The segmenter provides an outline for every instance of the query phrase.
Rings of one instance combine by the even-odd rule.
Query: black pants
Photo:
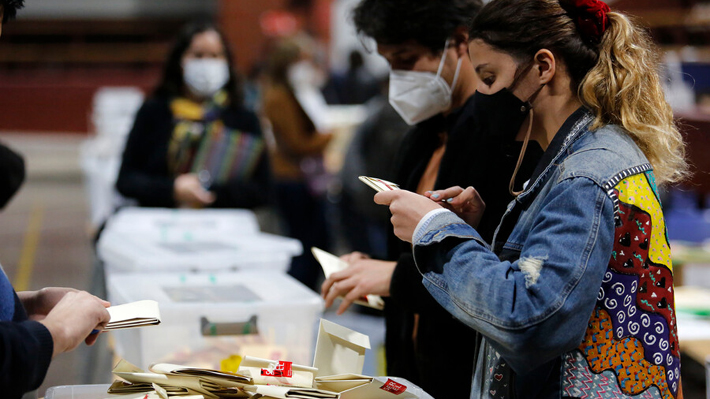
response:
[[[280,215],[285,225],[285,230],[290,237],[300,240],[303,246],[303,254],[293,259],[288,273],[305,285],[319,293],[320,287],[316,286],[322,275],[322,268],[311,253],[311,247],[317,247],[329,251],[330,243],[325,214],[325,199],[314,196],[305,182],[286,182],[282,181],[276,183],[277,204]]]

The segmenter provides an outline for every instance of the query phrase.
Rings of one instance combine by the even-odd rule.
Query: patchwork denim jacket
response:
[[[450,212],[438,212],[420,224],[413,239],[416,264],[423,276],[423,282],[434,298],[452,314],[485,336],[473,377],[472,398],[628,398],[679,398],[680,359],[674,309],[672,264],[664,220],[651,166],[631,138],[618,126],[607,126],[591,131],[592,114],[581,108],[567,121],[551,146],[551,161],[518,198],[510,204],[501,225],[514,214],[520,215],[505,243],[494,240],[494,253],[474,229]]]

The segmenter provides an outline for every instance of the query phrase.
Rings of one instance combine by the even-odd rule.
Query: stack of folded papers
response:
[[[147,372],[123,360],[114,368],[113,373],[122,379],[114,382],[108,390],[109,394],[121,394],[124,399],[167,399],[171,398],[188,399],[248,398],[303,399],[352,399],[357,398],[380,399],[434,399],[418,387],[403,379],[391,377],[370,377],[361,375],[365,350],[369,348],[369,337],[325,320],[321,320],[314,366],[304,366],[285,361],[263,359],[247,356],[242,360],[237,373],[190,367],[164,363],[152,365]]]
[[[121,305],[108,307],[107,310],[110,316],[110,322],[102,329],[106,331],[140,327],[151,325],[157,325],[161,323],[159,308],[158,303],[152,300],[144,300]]]

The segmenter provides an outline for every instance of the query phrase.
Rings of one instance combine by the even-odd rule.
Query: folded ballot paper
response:
[[[247,387],[246,390],[265,397],[281,399],[293,398],[300,399],[335,399],[339,398],[338,393],[312,388],[302,388],[286,387],[266,385],[254,385],[256,386]]]
[[[152,300],[145,300],[106,308],[110,316],[110,320],[104,328],[104,331],[141,327],[151,325],[158,325],[161,321],[158,303]]]
[[[420,388],[403,379],[395,377],[370,377],[354,374],[343,374],[316,378],[316,385],[321,389],[325,389],[339,393],[339,399],[358,399],[362,398],[375,399],[434,399]]]
[[[144,384],[156,384],[169,392],[181,389],[188,394],[202,395],[206,399],[218,398],[227,396],[236,398],[243,397],[251,397],[252,395],[245,392],[243,388],[252,382],[250,378],[236,373],[167,364],[155,364],[150,367],[149,373],[122,359],[113,370],[113,374],[132,384],[119,385],[115,383],[111,386],[112,394],[135,393],[135,384],[143,384],[148,391],[152,390]]]
[[[333,273],[346,269],[349,265],[338,257],[325,251],[315,247],[314,246],[311,250],[314,256],[321,265],[325,276],[327,279]],[[378,295],[367,295],[359,300],[353,301],[357,304],[380,310],[384,310],[384,300]]]
[[[371,377],[362,375],[366,349],[370,349],[369,337],[365,335],[326,320],[322,319],[320,324],[313,367],[319,368],[314,382],[317,388],[338,393],[340,399],[434,399],[420,388],[406,380],[393,377]]]
[[[127,399],[167,399],[175,397],[182,399],[256,398],[299,399],[433,399],[430,395],[406,380],[393,377],[373,377],[362,375],[365,353],[370,347],[369,337],[326,320],[321,320],[316,346],[316,352],[312,367],[296,365],[286,361],[275,361],[245,356],[237,373],[166,364],[153,364],[147,372],[123,360],[114,368],[113,373],[123,380],[113,382],[109,390],[110,394],[125,394]]]
[[[370,177],[363,176],[359,176],[359,180],[372,188],[378,192],[395,190],[399,189],[399,185],[382,179]]]
[[[315,374],[318,370],[313,367],[298,365],[291,362],[270,360],[247,356],[245,356],[239,366],[238,373],[250,377],[255,385],[272,385],[292,387],[310,388],[313,386]]]

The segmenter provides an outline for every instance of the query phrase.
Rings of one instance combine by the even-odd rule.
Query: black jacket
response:
[[[12,318],[6,317],[0,318],[0,390],[2,398],[19,399],[25,393],[39,388],[44,379],[53,355],[53,340],[50,332],[40,322],[28,320],[26,312],[2,270],[0,269],[0,312],[4,317],[12,313]]]
[[[170,107],[170,99],[158,97],[147,100],[138,112],[124,150],[123,159],[116,186],[119,192],[126,197],[137,199],[141,206],[152,207],[176,207],[173,197],[174,179],[168,170],[168,148],[175,124]],[[223,185],[214,185],[208,189],[216,194],[216,200],[210,207],[223,208],[251,208],[266,204],[270,197],[270,172],[267,153],[265,149],[251,179],[247,180],[234,179]],[[225,108],[220,118],[226,126],[261,137],[261,129],[259,121],[254,113],[244,108]]]
[[[389,258],[397,261],[385,310],[386,326],[387,374],[409,379],[437,398],[469,398],[471,379],[479,341],[477,333],[457,320],[435,301],[424,287],[412,255],[411,244],[400,241],[391,233],[389,247]],[[396,181],[404,189],[415,191],[433,152],[440,143],[438,133],[447,131],[448,139],[434,189],[443,189],[457,185],[463,187],[472,186],[481,194],[487,208],[477,230],[486,241],[490,242],[497,226],[509,203],[513,198],[508,191],[508,184],[514,170],[522,142],[506,142],[493,132],[486,132],[482,122],[486,119],[485,110],[477,109],[470,97],[463,106],[446,117],[439,115],[417,125],[406,136],[398,154]],[[530,142],[523,165],[516,181],[521,182],[529,175],[543,152],[537,143]],[[416,343],[412,339],[414,328],[414,313],[419,315]]]

